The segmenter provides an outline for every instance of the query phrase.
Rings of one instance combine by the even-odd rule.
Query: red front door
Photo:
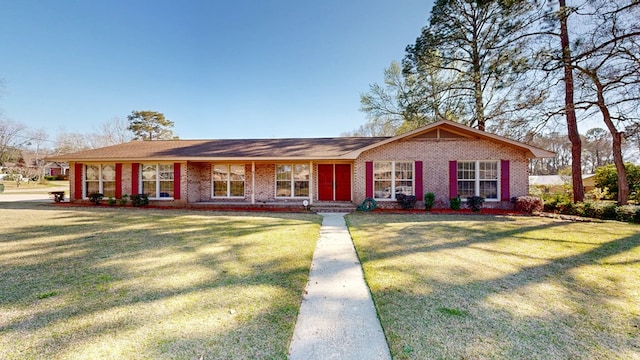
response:
[[[333,164],[318,164],[318,200],[323,201],[333,201]]]
[[[351,166],[348,164],[318,164],[318,199],[321,201],[351,201]]]
[[[351,168],[349,164],[335,164],[335,177],[336,181],[335,196],[336,201],[351,201]]]

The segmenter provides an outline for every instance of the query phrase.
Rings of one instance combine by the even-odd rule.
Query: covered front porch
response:
[[[311,161],[306,162],[290,162],[286,161],[276,162],[243,161],[231,162],[187,162],[187,195],[189,207],[279,207],[283,208],[308,207],[325,207],[329,204],[347,205],[353,207],[353,162]]]

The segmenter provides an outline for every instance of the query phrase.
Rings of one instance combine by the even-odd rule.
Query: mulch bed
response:
[[[513,215],[522,216],[530,214],[511,209],[504,209],[484,208],[479,212],[474,212],[470,209],[464,209],[456,210],[441,208],[443,209],[431,209],[430,211],[426,211],[423,209],[391,209],[377,208],[372,211],[374,213],[381,213],[400,214],[404,213],[421,214],[428,214],[441,215],[445,214],[460,215]]]
[[[454,215],[499,215],[506,216],[510,215],[517,216],[526,216],[530,214],[510,209],[504,209],[484,208],[479,212],[473,212],[469,209],[454,210],[446,208],[432,209],[428,212],[423,209],[405,209],[377,208],[369,213],[392,214],[424,214],[445,215],[449,214]],[[291,213],[308,213],[312,211],[306,210],[302,207],[294,206],[269,206],[265,205],[247,206],[231,206],[217,205],[215,206],[189,206],[185,209],[192,210],[210,211],[233,212],[268,212]],[[48,205],[59,207],[84,207],[133,208],[133,205],[112,205],[104,204],[98,205],[83,202],[79,203],[66,201],[68,202],[53,202]],[[152,205],[142,206],[136,208],[147,209],[179,210],[186,208],[179,207]]]

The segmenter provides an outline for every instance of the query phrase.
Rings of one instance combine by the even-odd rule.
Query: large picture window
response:
[[[116,178],[115,173],[115,165],[111,164],[96,164],[94,165],[86,165],[85,170],[85,197],[86,197],[93,193],[101,193],[106,198],[111,197],[115,197],[115,184]]]
[[[499,171],[498,161],[459,161],[457,164],[457,180],[458,192],[461,198],[467,198],[473,196],[480,196],[486,199],[494,200],[498,200],[498,193]]]
[[[310,171],[309,165],[305,164],[287,164],[285,165],[276,165],[276,197],[309,197],[309,187]]]
[[[244,197],[245,177],[245,165],[214,165],[212,177],[213,181],[213,197]]]
[[[147,194],[149,198],[174,198],[174,169],[173,164],[141,164],[141,177],[142,193]]]
[[[374,184],[374,197],[377,199],[389,199],[396,200],[396,194],[414,195],[414,162],[374,162],[373,174]]]

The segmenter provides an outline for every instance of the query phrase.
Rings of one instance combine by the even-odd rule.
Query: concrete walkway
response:
[[[312,262],[309,280],[295,328],[290,350],[290,360],[327,359],[391,359],[390,353],[372,301],[370,292],[364,281],[362,270],[345,223],[344,214],[338,213],[320,213],[324,218]]]

